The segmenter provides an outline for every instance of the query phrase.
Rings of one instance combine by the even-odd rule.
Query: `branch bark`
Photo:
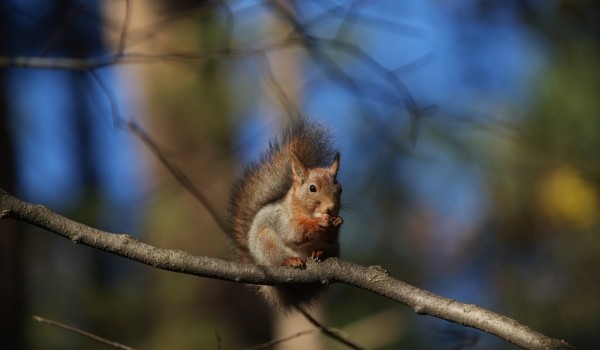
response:
[[[325,284],[342,283],[361,288],[409,306],[418,314],[432,316],[487,332],[525,349],[574,349],[567,341],[550,338],[512,319],[477,306],[463,303],[428,292],[391,277],[386,270],[379,266],[366,267],[338,259],[328,259],[323,262],[309,263],[305,271],[286,267],[271,267],[231,262],[215,258],[195,256],[182,251],[158,248],[139,241],[125,234],[116,234],[103,231],[87,226],[62,216],[44,206],[27,203],[0,189],[0,218],[13,218],[40,227],[70,240],[77,244],[83,244],[157,268],[170,271],[240,283],[275,285],[294,283],[320,282]]]

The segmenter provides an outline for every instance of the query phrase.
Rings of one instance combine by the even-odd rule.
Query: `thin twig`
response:
[[[31,318],[35,321],[46,324],[65,330],[75,333],[101,343],[112,347],[117,349],[128,350],[136,350],[136,349],[104,338],[91,333],[66,324],[48,319],[36,315]]]
[[[211,202],[185,173],[174,163],[168,158],[163,150],[154,141],[138,124],[133,121],[125,121],[122,117],[119,111],[117,99],[114,92],[102,78],[98,74],[94,69],[87,70],[105,93],[109,101],[111,108],[111,113],[114,125],[118,128],[122,128],[126,125],[127,130],[130,131],[143,142],[183,187],[193,195],[207,210],[209,214],[216,222],[223,232],[227,232],[227,225],[217,210]]]
[[[264,343],[244,349],[245,350],[260,350],[269,348],[274,346],[294,339],[302,336],[321,331],[318,329],[311,329],[309,330],[300,331],[294,334],[276,339],[274,339]]]
[[[260,67],[263,78],[268,85],[270,85],[280,103],[285,110],[288,116],[293,117],[297,116],[301,114],[299,109],[295,106],[291,99],[287,96],[282,86],[274,75],[269,62],[268,58],[266,54],[258,54],[257,57]]]
[[[39,56],[45,55],[67,32],[69,28],[74,21],[77,17],[83,10],[86,5],[87,5],[85,1],[78,4],[72,9],[64,20],[53,34],[51,38],[44,44],[39,52]]]
[[[105,93],[109,103],[111,114],[113,121],[113,125],[117,128],[123,127],[123,120],[119,111],[119,105],[115,94],[113,89],[109,85],[98,73],[95,69],[90,69],[86,71],[95,80],[98,85]]]
[[[327,336],[342,343],[346,345],[350,348],[357,350],[364,350],[364,348],[358,345],[336,331],[324,326],[307,312],[307,311],[297,306],[297,310],[314,326],[321,332]]]
[[[153,140],[138,124],[130,120],[128,123],[129,130],[143,142],[169,171],[182,186],[190,193],[204,206],[223,232],[227,232],[227,224],[212,203],[177,165],[173,163]]]
[[[124,53],[126,46],[126,41],[130,22],[131,12],[131,0],[124,0],[125,4],[124,18],[123,20],[122,29],[121,29],[119,42],[117,55],[121,57]]]

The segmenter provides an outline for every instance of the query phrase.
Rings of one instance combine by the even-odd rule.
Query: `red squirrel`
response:
[[[337,180],[340,161],[340,154],[332,148],[332,139],[327,129],[315,121],[299,118],[287,128],[279,139],[272,140],[258,162],[248,165],[239,180],[233,187],[229,209],[230,231],[239,260],[260,265],[285,266],[304,269],[307,259],[321,260],[326,258],[339,256],[338,234],[343,220],[339,215],[341,187]],[[325,287],[321,284],[314,283],[306,285],[278,286],[259,286],[258,290],[272,306],[285,310],[295,307],[312,306]]]

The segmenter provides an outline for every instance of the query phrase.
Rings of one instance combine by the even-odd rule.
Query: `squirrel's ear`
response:
[[[334,160],[330,168],[331,171],[336,175],[337,175],[339,169],[340,159],[340,153],[338,152],[337,151],[334,157]]]
[[[308,175],[308,170],[304,164],[299,159],[296,154],[292,153],[291,158],[290,156],[291,167],[294,179],[298,179],[299,181],[303,183],[306,179]]]

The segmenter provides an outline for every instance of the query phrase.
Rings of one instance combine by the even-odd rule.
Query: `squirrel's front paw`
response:
[[[328,214],[321,214],[317,219],[317,223],[320,227],[327,228],[330,226],[331,216]]]
[[[303,269],[305,266],[305,264],[303,260],[299,257],[288,257],[283,260],[282,265],[291,267]]]
[[[343,219],[339,216],[335,216],[330,219],[331,224],[335,227],[339,227],[343,222]]]

